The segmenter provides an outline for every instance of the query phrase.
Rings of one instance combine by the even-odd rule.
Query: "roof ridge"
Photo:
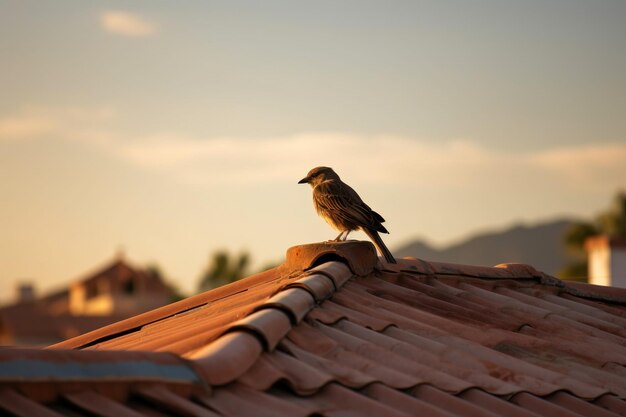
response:
[[[578,297],[615,304],[626,305],[626,289],[617,287],[608,287],[574,281],[564,282],[564,291],[571,295]]]
[[[251,287],[271,276],[281,269],[281,266],[256,274],[227,285],[207,291],[141,314],[126,319],[55,344],[47,347],[53,349],[75,349],[87,347],[105,340],[118,337],[170,317],[198,308],[202,306],[246,291]]]
[[[386,264],[383,269],[390,272],[403,272],[422,275],[452,275],[491,279],[537,279],[551,282],[554,285],[558,285],[559,279],[546,274],[538,270],[531,265],[520,263],[503,263],[493,266],[485,266],[461,264],[433,261],[428,261],[413,257],[398,258],[399,262],[396,265]]]
[[[300,323],[308,313],[325,300],[329,298],[350,279],[355,276],[346,263],[339,261],[328,261],[301,274],[300,278],[284,286],[265,302],[255,308],[253,312],[229,326],[221,335],[203,347],[184,355],[211,385],[223,385],[235,380],[246,372],[256,362],[263,352],[271,352],[293,327]]]
[[[135,316],[52,345],[48,349],[85,348],[139,331],[144,327],[193,310],[238,294],[244,293],[258,285],[262,285],[270,280],[284,280],[290,282],[296,279],[316,273],[325,274],[337,289],[339,284],[333,279],[333,272],[325,272],[324,268],[315,269],[315,265],[321,265],[340,260],[351,271],[358,275],[365,275],[374,269],[378,261],[374,247],[371,243],[359,241],[350,241],[346,242],[326,242],[296,246],[288,249],[285,262],[277,267],[248,277],[235,282]],[[352,256],[356,254],[360,257]]]

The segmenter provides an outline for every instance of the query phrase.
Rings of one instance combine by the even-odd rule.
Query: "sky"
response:
[[[309,186],[296,184],[315,165],[332,166],[373,209],[384,215],[390,234],[383,237],[391,250],[418,238],[443,246],[479,231],[499,229],[521,222],[531,224],[565,216],[584,219],[603,209],[617,190],[626,186],[626,1],[538,1],[274,1],[60,1],[0,0],[0,301],[9,299],[17,282],[31,281],[43,292],[62,286],[106,264],[119,253],[137,265],[155,264],[184,291],[192,291],[214,250],[250,251],[256,267],[281,260],[289,246],[335,238],[336,234],[314,213]],[[350,237],[366,239],[360,231]]]

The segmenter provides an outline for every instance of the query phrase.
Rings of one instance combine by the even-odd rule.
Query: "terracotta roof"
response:
[[[286,263],[275,269],[57,344],[46,351],[7,350],[0,355],[0,409],[19,415],[83,415],[290,416],[405,415],[453,416],[626,416],[626,290],[565,283],[525,265],[502,265],[492,268],[426,262],[418,259],[403,259],[391,269],[379,262],[371,245],[362,241],[330,245],[318,244],[290,248]]]

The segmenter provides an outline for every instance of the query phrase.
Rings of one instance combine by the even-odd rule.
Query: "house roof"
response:
[[[155,291],[162,291],[167,289],[166,284],[157,276],[149,273],[145,270],[135,267],[128,263],[124,258],[120,256],[115,259],[110,263],[93,272],[90,273],[85,277],[75,282],[73,285],[82,285],[86,286],[95,285],[99,282],[104,281],[109,282],[112,286],[117,288],[130,280],[136,280],[141,282],[146,292]]]
[[[114,311],[110,314],[104,315],[76,315],[70,309],[70,292],[68,288],[64,288],[50,294],[28,301],[19,301],[15,303],[0,307],[0,343],[14,343],[33,346],[44,346],[55,341],[63,340],[101,327],[148,309],[140,303],[133,305],[126,303],[124,311]],[[72,286],[97,286],[98,282],[108,281],[110,290],[119,290],[123,284],[131,280],[136,280],[141,286],[141,295],[159,293],[165,297],[172,292],[159,277],[134,267],[120,257],[73,283]]]
[[[58,415],[95,415],[280,416],[409,415],[462,416],[607,416],[626,415],[626,290],[565,283],[525,265],[506,264],[491,268],[428,262],[417,259],[403,259],[396,265],[381,264],[369,242],[303,245],[288,250],[286,263],[277,268],[66,341],[43,351],[8,350],[0,352],[0,409],[19,415]]]

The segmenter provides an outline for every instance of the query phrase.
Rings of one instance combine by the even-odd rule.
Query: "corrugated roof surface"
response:
[[[292,249],[284,266],[59,344],[53,349],[75,349],[65,366],[80,369],[71,376],[84,382],[76,387],[60,368],[44,366],[35,379],[13,363],[21,358],[17,349],[0,358],[0,409],[19,415],[28,415],[23,410],[61,411],[65,415],[312,416],[378,415],[383,416],[427,415],[434,416],[626,416],[626,290],[566,284],[524,265],[503,265],[492,269],[402,259],[393,270],[378,264],[366,243],[347,242],[321,252],[319,247]],[[116,365],[115,369],[135,368],[135,374],[101,375],[88,366],[107,353],[127,365]],[[161,364],[151,373],[133,363],[134,357],[124,355],[148,355],[138,362]],[[49,350],[41,361],[56,362],[68,350]],[[100,387],[105,379],[115,388],[117,381],[132,381],[116,393]],[[302,272],[312,261],[321,264],[314,269]],[[43,396],[32,395],[32,391],[52,391]],[[342,256],[350,266],[332,260]]]

